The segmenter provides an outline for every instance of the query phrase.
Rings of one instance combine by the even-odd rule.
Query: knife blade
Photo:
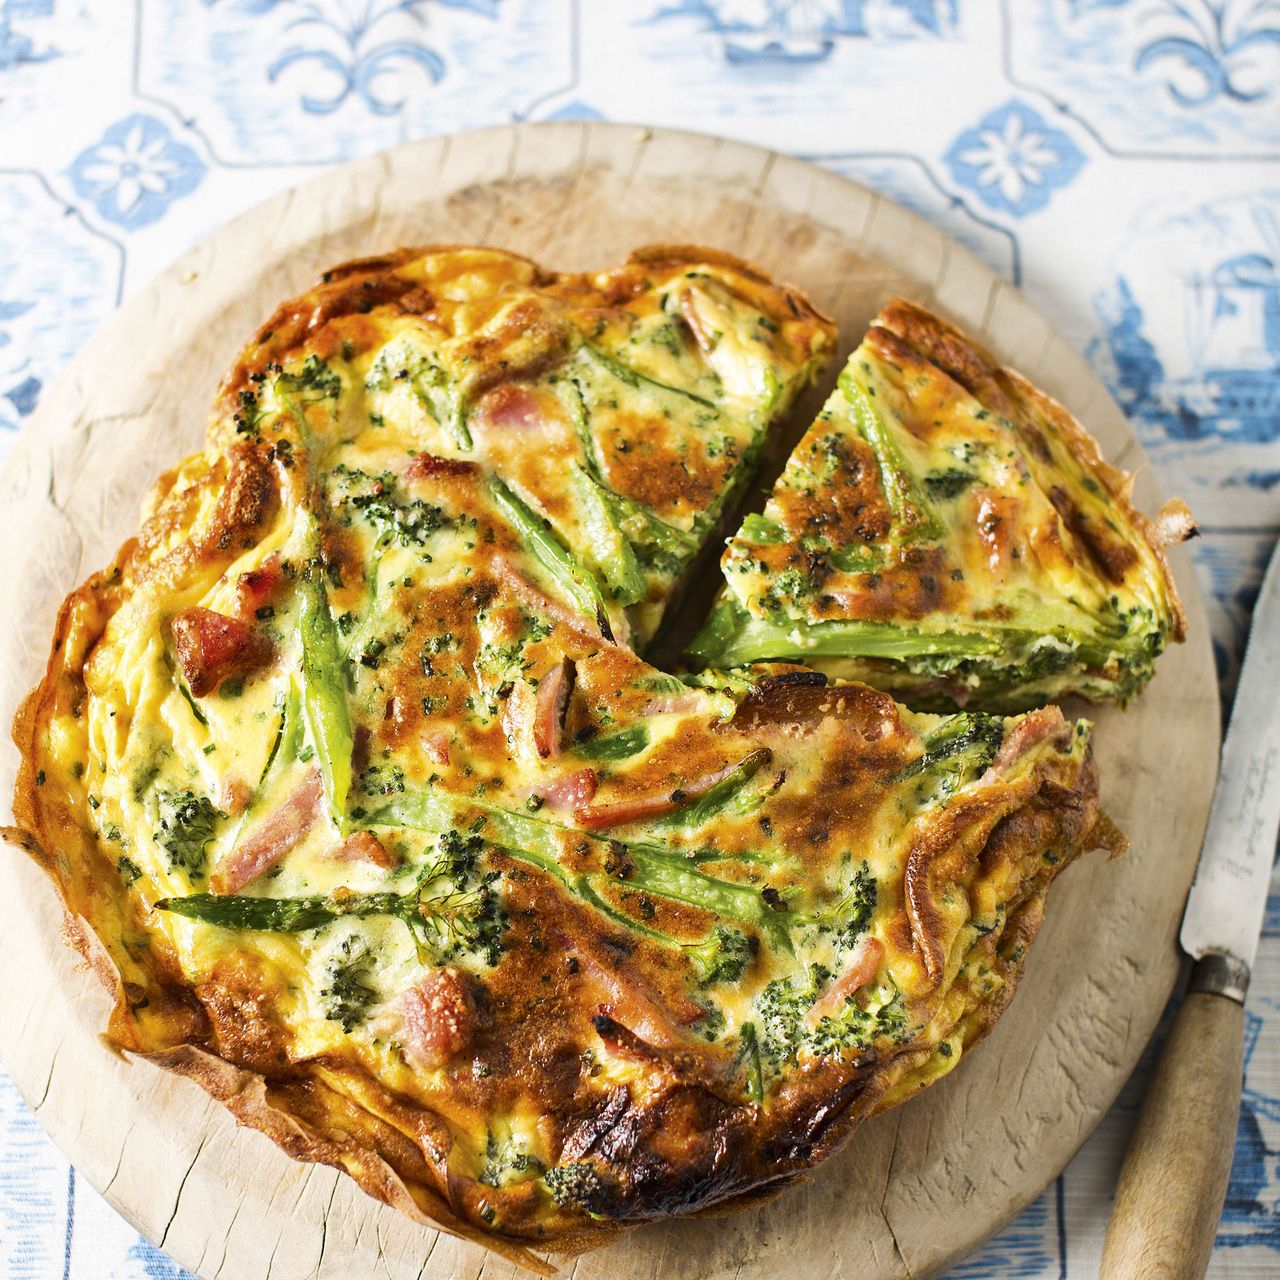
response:
[[[1181,947],[1195,960],[1216,953],[1252,969],[1261,930],[1280,819],[1280,547],[1273,554],[1257,600],[1200,860],[1184,913],[1180,936]]]
[[[1117,1184],[1115,1202],[1103,1249],[1098,1280],[1203,1280],[1215,1240],[1233,1162],[1243,1071],[1244,1003],[1261,930],[1280,817],[1280,547],[1272,555],[1256,605],[1201,855],[1180,928],[1181,947],[1195,960],[1188,988],[1156,1064]]]

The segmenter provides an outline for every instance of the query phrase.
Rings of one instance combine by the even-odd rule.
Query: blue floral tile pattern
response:
[[[329,83],[328,93],[302,90],[299,98],[305,110],[314,114],[332,114],[352,93],[373,113],[388,116],[397,114],[406,102],[405,92],[397,96],[383,88],[385,81],[399,79],[406,70],[416,68],[434,85],[445,75],[445,61],[439,52],[425,44],[402,38],[385,38],[388,21],[400,14],[423,24],[423,0],[389,0],[370,4],[354,15],[336,6],[295,0],[292,7],[297,10],[288,27],[299,39],[267,66],[267,78],[273,82],[295,67],[303,73],[294,78],[304,85]],[[275,5],[289,0],[273,0]]]
[[[318,168],[418,137],[520,119],[641,121],[731,135],[806,156],[910,206],[1023,288],[1088,360],[1132,419],[1165,490],[1187,497],[1203,529],[1193,549],[1228,705],[1262,570],[1280,532],[1280,0],[473,0],[0,0],[0,458],[67,362],[118,302],[209,229]],[[57,1153],[0,1069],[0,1280],[190,1280],[189,1273],[135,1233]],[[1249,1001],[1246,1076],[1232,1177],[1209,1280],[1272,1280],[1280,1271],[1280,878],[1273,890]],[[1068,1169],[1009,1227],[947,1279],[1070,1280],[1096,1274],[1114,1178],[1154,1052],[1150,1050],[1116,1105]]]
[[[6,177],[0,173],[0,451],[6,447],[13,434],[34,411],[43,386],[90,335],[118,299],[120,251],[60,205],[46,184],[33,177]]]
[[[135,113],[110,126],[99,141],[78,154],[68,172],[75,191],[91,202],[101,217],[132,232],[160,219],[173,201],[194,191],[206,174],[206,166],[194,150],[174,139],[167,126],[153,116]]]
[[[1178,3],[1164,3],[1166,21],[1165,34],[1156,35],[1142,44],[1135,60],[1135,70],[1157,72],[1172,98],[1181,106],[1201,106],[1223,97],[1245,105],[1275,98],[1277,87],[1274,76],[1274,57],[1268,57],[1268,51],[1280,46],[1280,10],[1268,4],[1230,4],[1217,0],[1182,0]]]
[[[214,155],[234,164],[292,164],[354,158],[420,133],[502,122],[565,82],[572,56],[564,41],[574,0],[206,0],[199,6],[140,0],[142,57],[138,81],[147,96],[194,120]]]
[[[59,56],[57,48],[44,44],[18,24],[20,19],[49,18],[53,13],[55,0],[0,0],[0,71],[27,63],[40,63]]]
[[[1213,158],[1215,146],[1237,152],[1274,155],[1280,142],[1280,6],[1270,0],[1051,0],[1026,7],[1035,11],[1009,24],[1009,62],[1016,84],[1048,94],[1097,133],[1103,145],[1115,152],[1197,153]],[[1015,0],[1005,0],[1009,14]]]
[[[977,125],[959,134],[944,157],[957,183],[977,194],[989,207],[1019,218],[1046,207],[1055,191],[1071,183],[1085,163],[1084,155],[1066,133],[1050,126],[1038,112],[1021,102],[1013,101],[985,115]]]

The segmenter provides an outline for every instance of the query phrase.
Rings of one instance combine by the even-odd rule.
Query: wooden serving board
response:
[[[110,321],[43,402],[0,477],[0,538],[7,623],[0,632],[0,715],[5,721],[43,666],[56,603],[134,531],[140,499],[158,473],[198,445],[218,377],[275,303],[306,288],[327,265],[406,244],[465,241],[509,247],[560,270],[605,267],[645,242],[702,243],[734,251],[803,289],[840,323],[843,359],[883,300],[898,291],[954,319],[1082,417],[1117,464],[1135,469],[1142,454],[1122,414],[1084,363],[1017,291],[945,235],[881,196],[795,159],[708,137],[588,123],[501,128],[418,143],[338,169],[243,216],[197,247]],[[1186,556],[1173,556],[1192,638],[1164,656],[1154,685],[1130,711],[1094,710],[1106,808],[1134,839],[1131,854],[1116,863],[1092,856],[1070,869],[1055,889],[1019,995],[986,1044],[934,1089],[865,1126],[816,1176],[762,1207],[727,1217],[653,1225],[575,1263],[575,1277],[668,1280],[804,1276],[924,1277],[965,1254],[1024,1207],[1056,1175],[1112,1104],[1154,1027],[1177,975],[1176,929],[1208,813],[1220,734],[1208,629]],[[54,892],[21,853],[0,849],[0,1054],[51,1137],[127,1219],[201,1277],[289,1280],[317,1277],[497,1277],[514,1273],[510,1263],[397,1216],[331,1169],[294,1163],[258,1133],[241,1129],[193,1084],[113,1054],[98,1037],[109,1002],[62,942]],[[0,765],[0,795],[10,795],[15,753],[6,745]],[[1150,512],[1158,502],[1148,472],[1138,479],[1138,503]]]

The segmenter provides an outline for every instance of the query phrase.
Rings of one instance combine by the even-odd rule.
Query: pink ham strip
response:
[[[867,985],[876,974],[884,955],[884,945],[872,936],[864,936],[855,949],[849,965],[805,1015],[805,1023],[811,1027],[817,1027],[823,1018],[837,1014],[844,1006],[848,998]]]
[[[588,804],[594,796],[598,785],[597,776],[593,768],[585,768],[572,773],[563,775],[544,787],[536,788],[536,794],[540,795],[545,805],[556,812],[572,812]]]
[[[384,869],[393,869],[397,864],[395,858],[390,854],[374,834],[368,831],[357,831],[330,851],[329,856],[342,861],[351,862],[366,862]]]
[[[570,609],[549,597],[534,583],[516,568],[503,556],[497,554],[491,562],[493,572],[502,584],[525,603],[546,617],[553,620],[592,645],[603,644],[624,647],[606,639],[592,620]]]
[[[467,978],[455,967],[432,969],[418,984],[407,992],[400,1003],[400,1016],[406,1053],[415,1061],[429,1068],[441,1067],[462,1052],[471,1038],[474,1021],[474,1008]]]
[[[543,676],[538,688],[533,726],[534,743],[539,757],[554,758],[560,754],[565,715],[575,682],[576,669],[573,660],[565,657]]]
[[[641,706],[637,714],[641,717],[649,717],[669,714],[682,715],[698,711],[705,711],[710,715],[710,703],[707,694],[692,692],[685,694],[680,694],[652,699]]]
[[[472,412],[471,421],[481,425],[499,429],[535,430],[545,425],[545,416],[537,397],[526,387],[510,383],[503,383],[482,396]]]
[[[1071,728],[1066,722],[1060,709],[1056,707],[1046,707],[1027,714],[1006,734],[996,755],[980,781],[991,782],[998,780],[1027,752],[1041,742],[1053,736],[1070,736]]]
[[[707,331],[698,312],[692,293],[687,289],[681,291],[679,299],[680,314],[698,345],[707,355],[713,352],[716,346],[715,335]]]
[[[622,800],[609,804],[576,808],[574,815],[575,822],[590,831],[663,816],[700,797],[735,771],[741,762],[734,762],[668,792]]]
[[[229,894],[238,892],[261,876],[300,843],[321,818],[323,790],[319,770],[313,770],[297,790],[277,809],[258,824],[224,856],[211,875],[210,886],[214,893]]]

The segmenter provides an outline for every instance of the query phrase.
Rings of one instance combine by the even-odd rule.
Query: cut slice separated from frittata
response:
[[[14,725],[23,760],[14,802],[21,840],[56,882],[84,946],[114,992],[111,1041],[191,1077],[298,1158],[328,1162],[398,1209],[545,1270],[535,1250],[580,1251],[644,1221],[749,1201],[814,1168],[872,1114],[913,1094],[954,1067],[1001,1015],[1021,974],[1051,880],[1080,852],[1121,841],[1099,811],[1089,726],[1050,708],[1022,716],[914,714],[877,690],[787,663],[679,679],[644,662],[575,585],[568,549],[513,500],[514,480],[460,449],[437,453],[439,418],[371,406],[357,352],[385,318],[355,307],[298,335],[295,357],[249,361],[231,402],[247,429],[218,418],[207,449],[161,479],[138,537],[64,603],[46,672]],[[276,318],[315,321],[315,299]]]
[[[1163,553],[1166,544],[1191,536],[1195,527],[1183,503],[1170,502],[1152,523],[1129,503],[1130,478],[1106,464],[1095,442],[1067,411],[949,325],[914,304],[895,299],[883,309],[840,375],[838,386],[790,458],[762,514],[748,516],[722,556],[725,585],[716,608],[689,649],[694,662],[724,667],[785,658],[888,690],[918,706],[970,706],[993,710],[1021,710],[1073,694],[1125,703],[1144,687],[1166,642],[1182,640],[1185,618]]]

